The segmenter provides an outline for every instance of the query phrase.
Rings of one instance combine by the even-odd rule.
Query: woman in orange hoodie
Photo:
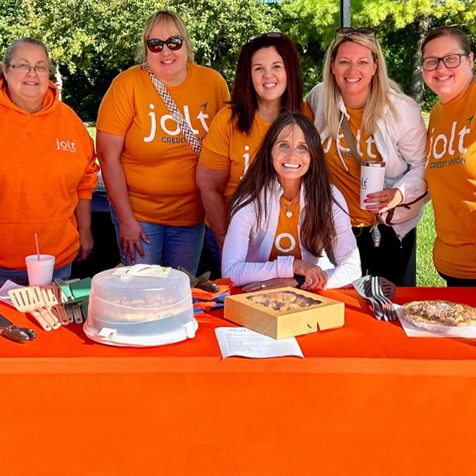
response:
[[[35,232],[38,236],[41,252],[55,256],[56,260],[54,277],[69,278],[72,262],[79,252],[81,260],[86,258],[93,246],[90,224],[92,193],[97,183],[98,166],[95,161],[94,144],[82,122],[72,110],[60,101],[58,88],[49,80],[50,66],[46,48],[41,41],[31,38],[23,38],[13,42],[6,52],[2,66],[2,76],[0,80],[0,285],[9,279],[19,284],[27,284],[25,257],[35,253]]]

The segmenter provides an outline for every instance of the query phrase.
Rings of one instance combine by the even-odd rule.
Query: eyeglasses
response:
[[[363,36],[376,38],[375,37],[375,30],[371,28],[364,27],[360,28],[344,27],[336,29],[336,36],[347,36],[355,34],[359,34]]]
[[[165,40],[161,40],[156,38],[154,38],[147,40],[147,46],[149,50],[153,53],[158,53],[162,51],[165,43],[166,47],[173,51],[179,50],[183,47],[184,38],[180,36],[172,36]]]
[[[25,63],[21,63],[16,65],[8,64],[6,66],[13,69],[22,74],[26,74],[31,72],[32,68],[36,74],[40,76],[45,75],[49,75],[50,71],[49,67],[43,66],[31,66]]]
[[[461,62],[461,57],[468,56],[468,53],[462,53],[460,54],[453,54],[442,57],[433,57],[423,58],[421,62],[422,66],[425,71],[433,71],[437,69],[441,60],[447,69],[454,69],[460,66]]]
[[[249,38],[248,43],[260,38],[284,38],[284,36],[282,33],[278,32],[273,32],[269,33],[266,33],[255,35]]]

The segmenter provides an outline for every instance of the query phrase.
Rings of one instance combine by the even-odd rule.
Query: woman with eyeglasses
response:
[[[175,267],[182,266],[192,273],[196,272],[203,243],[204,227],[204,210],[195,181],[195,173],[201,142],[207,133],[212,119],[229,98],[228,88],[222,76],[214,70],[193,63],[193,54],[185,25],[177,14],[169,11],[159,11],[149,18],[144,26],[140,65],[132,67],[115,78],[100,107],[97,125],[97,147],[104,180],[111,205],[112,214],[123,264],[130,265],[136,263],[158,264]]]
[[[23,285],[28,285],[25,257],[36,254],[35,234],[37,234],[41,253],[55,256],[54,278],[69,279],[72,261],[78,256],[84,260],[92,250],[93,242],[91,231],[91,197],[97,182],[98,167],[95,162],[94,144],[81,120],[70,108],[60,101],[58,88],[50,79],[50,63],[47,49],[41,41],[33,38],[23,38],[14,41],[6,50],[1,70],[0,89],[0,286],[8,279]]]
[[[312,119],[313,115],[308,105],[303,103],[303,88],[299,61],[295,46],[291,39],[280,33],[267,33],[253,37],[241,50],[238,60],[234,85],[232,91],[230,104],[221,110],[211,125],[209,133],[204,141],[197,172],[197,181],[207,215],[206,242],[217,268],[221,268],[221,251],[226,232],[227,204],[242,179],[245,175],[265,134],[278,115],[285,110],[292,111],[302,111]]]
[[[434,246],[433,257],[435,266],[440,275],[446,280],[448,286],[469,287],[476,286],[476,124],[474,120],[476,108],[476,83],[474,79],[474,55],[470,50],[467,38],[461,30],[451,27],[442,27],[431,31],[424,40],[422,46],[422,61],[423,77],[427,86],[438,95],[439,101],[431,111],[428,133],[426,177],[432,198],[437,236]]]
[[[311,120],[300,113],[285,112],[276,119],[267,132],[248,171],[238,186],[230,201],[229,216],[230,223],[223,247],[223,274],[230,277],[236,286],[242,286],[245,293],[264,289],[301,285],[302,289],[313,290],[346,286],[361,276],[359,254],[348,216],[346,203],[341,193],[329,183],[323,151],[318,133]],[[329,260],[325,250],[332,250],[335,266]]]
[[[306,99],[315,113],[315,124],[320,133],[331,181],[342,193],[349,207],[349,213],[360,252],[363,273],[386,278],[398,285],[402,285],[405,272],[415,246],[415,228],[423,211],[413,218],[389,226],[380,222],[396,207],[414,202],[423,203],[426,190],[424,176],[426,129],[418,106],[413,100],[401,93],[397,85],[388,78],[384,58],[373,29],[367,28],[342,28],[337,30],[336,38],[328,49],[325,62],[323,83],[315,86]],[[362,161],[385,162],[385,181],[383,191],[367,195],[365,208],[360,208],[360,194],[361,182],[360,165]]]

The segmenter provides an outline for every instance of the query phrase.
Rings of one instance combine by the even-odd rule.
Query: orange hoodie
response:
[[[80,119],[69,107],[59,101],[59,91],[51,81],[40,111],[31,114],[13,104],[6,94],[6,85],[0,79],[0,267],[26,271],[25,256],[35,254],[34,232],[38,233],[40,252],[56,256],[56,267],[61,267],[73,261],[79,248],[79,240],[74,213],[80,198],[91,199],[97,180],[98,167],[95,161],[94,144]]]

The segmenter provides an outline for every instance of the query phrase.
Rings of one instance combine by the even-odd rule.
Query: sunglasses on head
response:
[[[363,28],[341,27],[343,28],[338,28],[336,31],[336,36],[347,36],[355,34],[359,34],[363,36],[376,38],[375,37],[375,30],[371,28],[361,27]]]
[[[180,36],[172,36],[165,40],[158,39],[156,38],[152,38],[147,40],[147,46],[149,50],[153,53],[158,53],[162,51],[165,43],[166,47],[172,51],[176,51],[182,48],[184,40],[184,38]]]
[[[278,32],[273,32],[269,33],[266,33],[255,35],[249,38],[248,43],[260,38],[284,38],[284,36],[282,33]]]

